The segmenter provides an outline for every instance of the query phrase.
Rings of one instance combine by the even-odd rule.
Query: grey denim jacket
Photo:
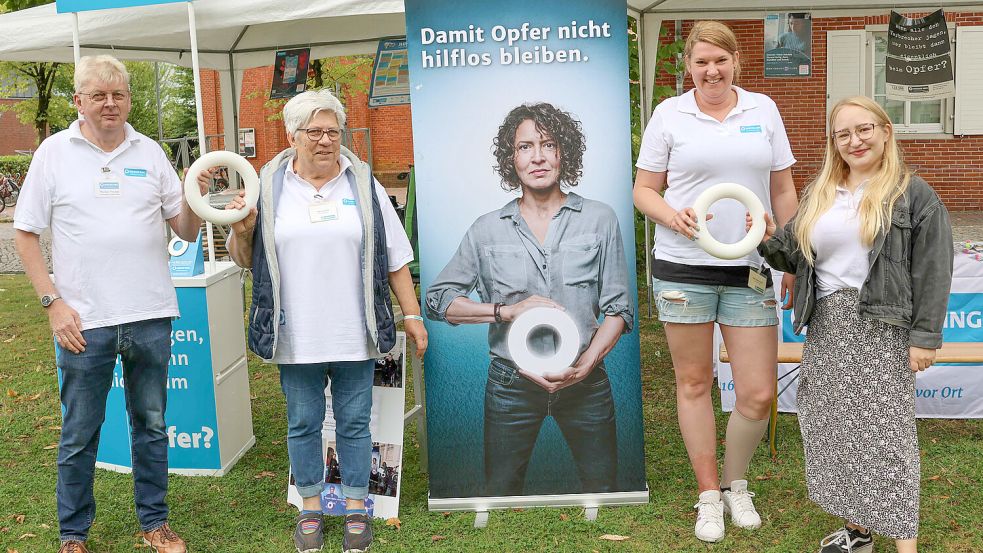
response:
[[[942,344],[942,329],[947,308],[953,268],[953,238],[948,212],[936,193],[922,178],[912,175],[908,189],[894,206],[890,228],[876,237],[869,258],[869,274],[860,291],[858,311],[860,315],[910,329],[909,345],[937,350]],[[794,329],[797,335],[808,324],[815,304],[815,270],[804,259],[792,231],[793,220],[757,249],[772,267],[780,271],[795,274]]]

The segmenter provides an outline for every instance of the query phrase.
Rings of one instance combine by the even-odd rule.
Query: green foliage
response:
[[[644,130],[641,124],[641,112],[642,100],[641,95],[639,54],[637,36],[638,21],[628,15],[629,85],[631,104],[632,175],[636,174],[633,161],[637,159]],[[675,76],[686,70],[681,55],[686,41],[680,39],[666,43],[661,39],[657,49],[653,75],[652,88],[653,93],[652,108],[664,99],[675,95],[675,86],[657,85],[657,78],[663,73]],[[636,266],[638,272],[644,272],[646,256],[644,215],[636,209],[635,216]],[[660,39],[666,37],[668,32],[666,27],[660,27]]]
[[[2,3],[8,11],[18,11],[24,9],[52,3],[55,1],[53,0],[4,0]]]
[[[363,73],[371,70],[374,62],[374,57],[370,55],[355,55],[348,56],[318,59],[311,61],[312,74],[308,77],[307,86],[308,90],[315,90],[328,87],[344,104],[346,98],[369,91],[368,79],[364,78]],[[277,121],[282,119],[282,108],[288,99],[269,99],[269,91],[253,93],[250,97],[255,97],[259,94],[263,94],[266,99],[263,106],[269,113],[267,121]]]
[[[14,90],[22,90],[30,86],[36,90],[35,97],[4,106],[0,106],[0,110],[12,110],[21,122],[35,127],[39,142],[50,133],[65,128],[74,117],[75,110],[72,105],[72,78],[71,65],[53,62],[0,62],[0,74],[5,75],[6,79],[0,87],[0,95],[6,96]]]
[[[668,34],[668,27],[660,27],[660,42],[656,54],[654,80],[662,73],[675,76],[685,73],[685,65],[682,56],[685,44],[685,39],[678,39],[671,42],[662,41]],[[664,99],[676,95],[676,86],[658,85],[653,80],[653,108]]]
[[[33,156],[17,155],[12,155],[10,156],[0,156],[0,174],[8,175],[18,173],[22,175],[26,174]]]
[[[800,435],[795,415],[781,414],[778,421],[779,456],[770,458],[765,444],[758,448],[748,475],[764,525],[752,533],[728,526],[725,541],[711,546],[698,541],[692,533],[697,487],[677,425],[672,365],[662,328],[656,320],[639,318],[646,470],[651,501],[644,505],[600,508],[596,522],[585,521],[582,507],[492,510],[487,528],[475,529],[473,512],[432,512],[427,509],[427,477],[420,464],[421,448],[414,423],[406,425],[400,493],[399,526],[375,520],[373,552],[546,552],[779,553],[814,551],[819,540],[843,523],[808,500]],[[25,275],[0,275],[0,470],[4,476],[0,492],[0,551],[41,552],[58,549],[55,489],[60,418],[57,372],[48,322]],[[168,496],[173,527],[188,539],[190,551],[232,553],[293,553],[291,521],[297,510],[285,502],[288,468],[285,405],[276,367],[248,355],[251,414],[256,443],[224,477],[171,477]],[[983,501],[983,420],[920,419],[918,425],[923,477],[919,545],[928,552],[967,553],[983,551],[983,527],[978,523]],[[99,509],[88,542],[93,552],[146,552],[138,537],[131,475],[97,470],[94,490]],[[326,551],[337,550],[342,538],[341,517],[325,517]],[[718,455],[722,453],[726,422],[715,393]],[[629,540],[617,543],[601,537],[606,534],[626,536]],[[412,380],[407,374],[407,400],[413,397]],[[885,551],[894,548],[889,539],[879,537]]]
[[[164,112],[164,130],[166,138],[174,138],[188,136],[197,136],[197,120],[194,90],[194,78],[192,69],[180,66],[167,66],[169,71],[165,80],[167,93],[166,94],[167,101]],[[162,64],[162,73],[165,66]]]

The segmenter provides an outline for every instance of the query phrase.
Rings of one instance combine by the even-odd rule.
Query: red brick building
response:
[[[348,129],[369,129],[371,139],[373,169],[376,176],[385,186],[405,186],[405,181],[398,181],[397,176],[408,171],[413,159],[410,105],[404,105],[369,108],[367,92],[343,94],[342,101],[346,108]],[[279,115],[283,103],[267,101],[273,78],[273,65],[266,67],[250,69],[244,72],[241,97],[239,101],[239,128],[255,128],[256,146],[256,157],[250,160],[257,169],[288,146],[284,127]],[[217,72],[203,70],[201,79],[206,136],[212,137],[212,147],[224,147],[224,139],[218,136],[225,132],[219,115],[221,102]],[[356,133],[355,152],[366,158],[366,146]],[[368,83],[370,68],[365,68],[359,77]]]
[[[0,111],[0,155],[13,155],[20,151],[33,151],[37,146],[37,133],[32,125],[22,123],[12,109]],[[26,100],[23,98],[1,98],[0,105],[11,106]]]
[[[792,170],[796,186],[801,190],[819,170],[825,149],[827,107],[846,95],[861,94],[880,100],[883,94],[883,48],[889,16],[817,17],[812,18],[812,75],[807,77],[764,78],[764,19],[726,20],[736,34],[741,50],[741,74],[738,84],[749,90],[766,94],[775,100],[782,114],[797,163]],[[950,211],[983,210],[983,93],[983,80],[980,75],[983,64],[983,13],[950,13],[946,14],[952,46],[957,95],[930,107],[927,118],[923,107],[906,105],[894,124],[909,164],[938,191]],[[663,26],[671,38],[675,33],[675,21],[664,21]],[[659,77],[659,84],[674,85],[674,78],[668,75]],[[683,21],[682,36],[687,36],[693,21]],[[912,110],[923,115],[922,121],[911,120]],[[687,76],[683,82],[686,89],[693,87]],[[921,17],[925,13],[904,13],[911,17]]]

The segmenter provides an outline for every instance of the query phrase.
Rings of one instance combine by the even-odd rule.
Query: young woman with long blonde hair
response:
[[[805,451],[807,484],[810,498],[827,512],[846,520],[846,524],[821,541],[821,553],[868,553],[874,550],[871,531],[893,538],[900,553],[916,552],[918,527],[920,468],[914,400],[915,373],[931,366],[942,341],[942,330],[952,272],[953,244],[948,212],[933,189],[905,166],[889,117],[880,105],[866,97],[852,97],[839,101],[830,113],[827,149],[821,173],[805,190],[795,217],[782,230],[766,215],[767,229],[760,251],[774,268],[796,274],[794,315],[796,333],[808,324],[797,395],[800,427]]]

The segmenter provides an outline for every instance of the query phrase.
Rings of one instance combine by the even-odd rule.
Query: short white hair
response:
[[[109,55],[83,56],[75,66],[74,79],[75,92],[79,92],[85,84],[94,81],[101,81],[107,83],[121,83],[128,88],[130,77],[124,64],[114,57]]]
[[[333,113],[337,119],[340,127],[344,127],[346,122],[345,108],[339,100],[327,89],[306,91],[290,99],[284,106],[282,114],[287,133],[292,136],[307,124],[322,111],[328,111]]]

